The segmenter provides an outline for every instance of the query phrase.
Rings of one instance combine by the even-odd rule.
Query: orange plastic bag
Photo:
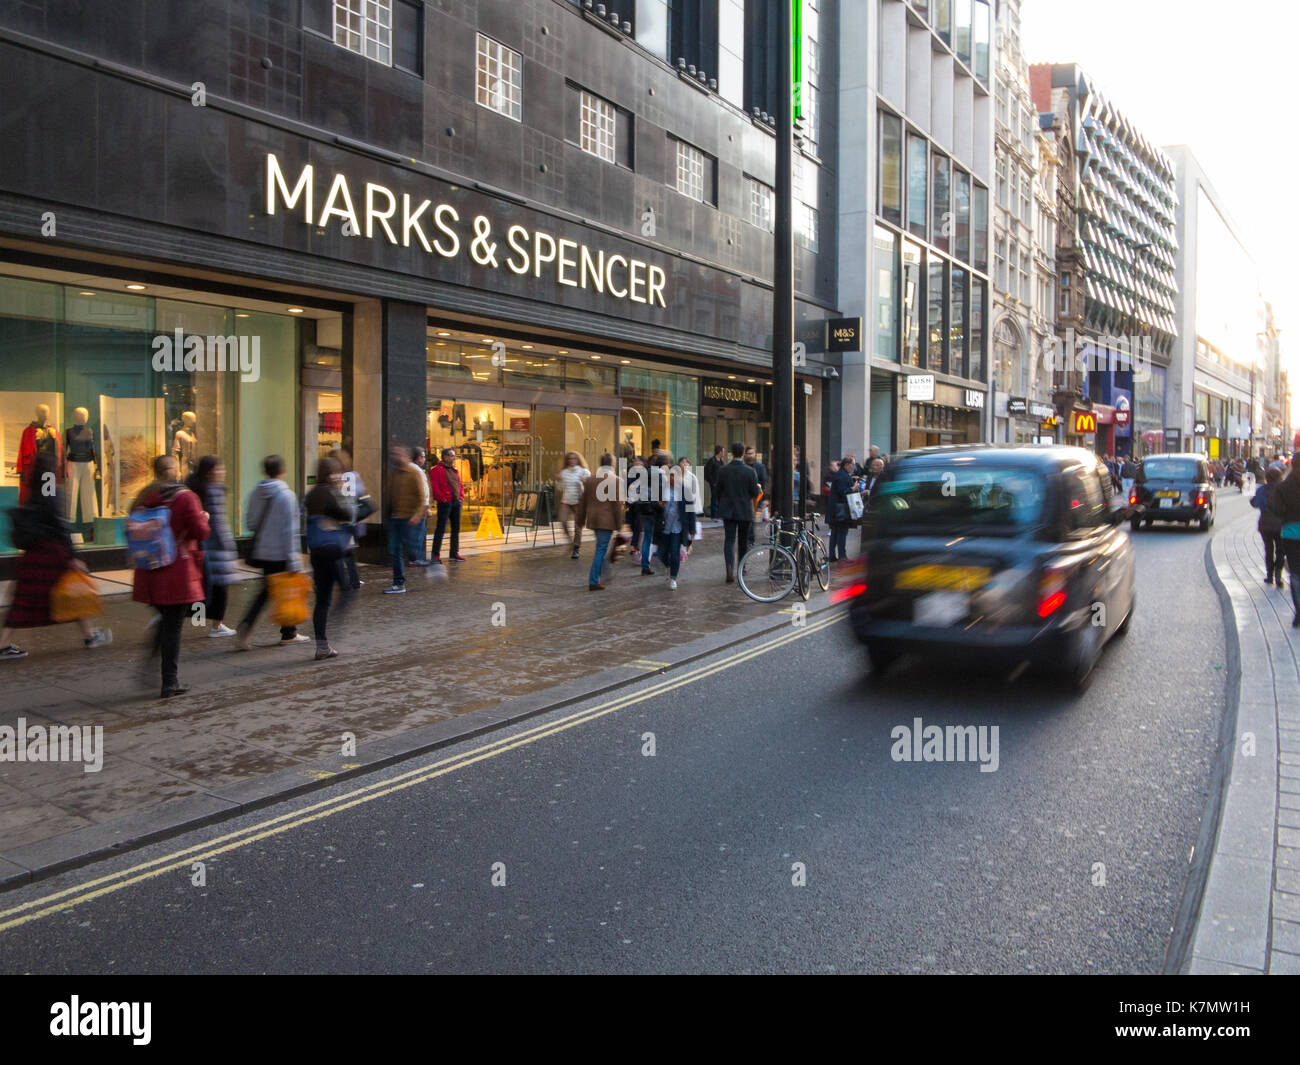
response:
[[[308,600],[312,582],[304,572],[287,571],[266,577],[269,594],[269,616],[272,623],[284,627],[295,627],[304,623],[309,616]]]
[[[100,599],[95,582],[88,574],[74,568],[68,570],[59,578],[51,592],[51,619],[58,623],[69,622],[98,616],[102,611]]]

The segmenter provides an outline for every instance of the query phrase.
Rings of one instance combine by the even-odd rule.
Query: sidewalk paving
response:
[[[1240,682],[1235,706],[1236,722],[1221,815],[1189,961],[1190,973],[1300,974],[1300,630],[1291,629],[1293,610],[1285,576],[1283,589],[1265,585],[1263,546],[1256,529],[1258,514],[1252,511],[1216,532],[1211,545],[1211,560],[1231,605],[1240,655]],[[1228,713],[1233,713],[1231,686]]]
[[[643,577],[632,558],[621,561],[607,591],[587,592],[592,543],[573,561],[567,546],[477,554],[460,563],[407,571],[408,595],[383,595],[392,575],[389,567],[361,566],[364,586],[345,617],[330,617],[329,634],[340,657],[315,663],[313,643],[280,647],[277,628],[260,618],[251,653],[237,653],[234,638],[209,639],[205,628],[185,625],[180,674],[190,693],[160,701],[158,660],[141,665],[145,625],[153,611],[130,600],[124,574],[104,575],[119,593],[105,599],[105,615],[116,636],[111,646],[87,652],[74,625],[23,631],[18,637],[29,658],[0,665],[0,726],[103,725],[103,770],[87,773],[82,763],[0,761],[0,885],[20,883],[118,847],[168,835],[314,786],[341,773],[357,772],[596,693],[790,622],[795,599],[775,606],[753,603],[734,585],[725,585],[720,528],[696,543],[673,592],[656,563],[656,577]],[[260,585],[252,580],[232,587],[226,622],[234,626]],[[809,612],[829,606],[828,596],[815,593]],[[356,755],[343,756],[346,733],[355,736]]]

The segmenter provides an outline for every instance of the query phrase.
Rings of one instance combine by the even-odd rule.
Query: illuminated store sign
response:
[[[561,285],[589,290],[618,299],[665,308],[666,273],[662,268],[637,258],[590,248],[587,244],[516,224],[499,232],[485,213],[463,218],[453,204],[413,198],[409,191],[398,194],[385,185],[367,181],[357,198],[343,173],[334,173],[322,203],[313,164],[304,165],[291,186],[276,156],[268,152],[266,165],[265,208],[268,215],[276,215],[278,205],[289,211],[300,211],[304,224],[322,229],[338,221],[349,235],[375,240],[377,230],[391,244],[411,248],[413,240],[425,253],[450,260],[467,255],[476,265],[539,278],[545,277]]]

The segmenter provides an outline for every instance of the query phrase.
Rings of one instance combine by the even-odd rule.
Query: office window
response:
[[[898,116],[883,111],[880,115],[880,215],[897,226],[902,224],[902,123]]]
[[[1009,113],[1009,92],[1006,81],[998,77],[995,87],[996,109],[996,122],[1004,128],[1010,128]]]
[[[476,98],[478,104],[517,121],[522,121],[522,59],[520,53],[480,33],[477,37],[477,65]]]
[[[990,43],[991,37],[990,6],[987,0],[975,0],[973,37],[974,51],[974,72],[977,78],[987,84],[990,68]]]
[[[713,157],[682,141],[676,139],[676,161],[674,186],[678,192],[700,202],[716,204],[716,162]]]
[[[995,252],[995,282],[998,293],[1008,293],[1008,242],[1006,237],[1001,236],[997,238]]]
[[[1062,288],[1060,295],[1060,314],[1067,315],[1071,314],[1070,303],[1070,290]]]
[[[1029,228],[1032,224],[1031,204],[1032,176],[1027,170],[1020,174],[1018,185],[1018,200],[1019,212],[1018,216],[1023,225]]]
[[[924,240],[927,235],[929,200],[928,180],[929,170],[927,141],[922,137],[910,133],[907,138],[907,223],[910,233]]]
[[[617,162],[616,149],[617,145],[615,108],[611,103],[585,91],[579,91],[580,119],[580,131],[579,144],[582,149],[609,162]]]
[[[932,25],[945,44],[951,45],[951,16],[952,0],[934,0],[932,5],[934,13]]]
[[[1006,156],[999,154],[996,166],[996,176],[997,196],[999,205],[1004,208],[1009,208],[1009,180],[1008,161]]]
[[[979,271],[987,271],[988,265],[989,198],[987,187],[974,182],[972,194],[972,263]]]
[[[774,189],[753,178],[746,175],[745,180],[748,197],[748,219],[751,224],[769,233],[774,230]]]
[[[335,0],[333,11],[333,39],[335,44],[385,65],[392,65],[392,0]]]
[[[954,0],[954,10],[953,47],[959,58],[969,65],[971,60],[971,36],[972,0]]]
[[[883,226],[875,226],[875,258],[877,281],[874,296],[874,315],[875,319],[873,355],[893,361],[898,361],[897,305],[896,296],[898,280],[898,241],[893,232]]]
[[[952,233],[952,218],[950,196],[950,160],[936,151],[932,156],[932,179],[931,183],[932,197],[932,240],[935,245],[946,251],[950,246],[950,237]]]

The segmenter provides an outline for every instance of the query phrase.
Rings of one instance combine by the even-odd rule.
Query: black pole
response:
[[[809,483],[808,470],[806,417],[807,413],[807,397],[803,384],[796,378],[795,382],[794,409],[794,439],[799,448],[799,460],[796,467],[800,484],[799,501],[795,509],[798,517],[802,518],[806,516],[808,508]]]
[[[776,181],[776,202],[773,307],[773,442],[768,464],[773,496],[773,509],[784,519],[791,518],[793,511],[793,411],[794,389],[793,354],[793,214],[792,193],[793,137],[793,45],[792,4],[798,0],[777,0],[778,55],[775,175]]]

